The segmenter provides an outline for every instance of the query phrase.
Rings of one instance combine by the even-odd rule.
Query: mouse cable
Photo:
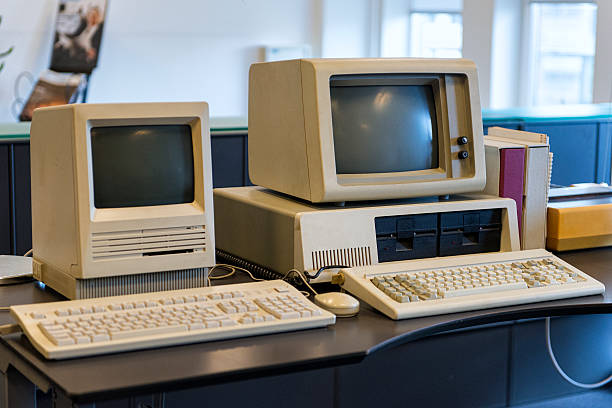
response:
[[[560,375],[568,382],[578,387],[588,389],[592,389],[601,387],[612,381],[612,375],[611,375],[603,380],[596,383],[582,383],[574,380],[567,375],[560,366],[557,361],[554,355],[552,348],[550,336],[550,317],[545,317],[545,325],[546,343],[548,352],[553,364]]]
[[[324,270],[331,269],[349,268],[349,266],[343,265],[327,265],[329,266],[324,266],[318,269],[318,270],[314,275],[310,275],[307,271],[304,271],[304,275],[310,280],[318,278],[319,276]]]
[[[250,278],[254,281],[262,281],[266,279],[256,278],[250,271],[244,268],[238,266],[226,264],[217,264],[211,268],[208,275],[209,286],[212,286],[210,281],[215,280],[227,278],[232,276],[238,271],[244,272],[244,273],[248,274]],[[230,271],[224,275],[214,276],[212,275],[213,271],[217,269],[217,268],[226,269]]]
[[[284,280],[292,274],[296,274],[302,281],[312,292],[315,296],[318,295],[318,294],[315,289],[311,286],[301,272],[296,269],[291,269],[283,276],[282,280]],[[308,292],[304,291],[299,291],[303,294],[305,294],[305,296],[309,297],[310,295]]]

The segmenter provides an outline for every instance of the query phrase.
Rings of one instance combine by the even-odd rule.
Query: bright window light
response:
[[[460,58],[462,55],[462,16],[460,13],[440,12],[412,12],[410,15],[410,56],[415,57],[444,58]]]
[[[597,7],[594,3],[538,2],[530,2],[530,77],[531,88],[528,93],[530,105],[544,105],[592,103],[592,93],[596,30],[596,17]]]

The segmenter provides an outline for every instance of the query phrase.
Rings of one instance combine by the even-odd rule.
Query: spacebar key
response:
[[[187,332],[189,328],[185,325],[177,325],[173,326],[166,326],[151,328],[130,330],[126,331],[111,332],[111,339],[116,340],[130,338],[144,337],[149,336],[161,334],[180,333]]]
[[[447,298],[465,296],[469,295],[482,294],[494,292],[505,291],[519,289],[526,289],[528,286],[524,281],[522,282],[512,283],[496,285],[476,287],[472,288],[451,290],[439,290],[438,292],[442,297]]]

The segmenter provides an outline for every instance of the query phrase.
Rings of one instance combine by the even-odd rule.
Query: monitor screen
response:
[[[93,178],[94,204],[96,208],[134,207],[186,203],[194,202],[194,167],[191,129],[190,125],[137,125],[135,126],[114,126],[94,127],[90,129]]]
[[[388,84],[375,79],[371,85],[364,84],[352,84],[348,81],[332,77],[330,83],[332,122],[336,170],[337,174],[389,173],[433,169],[438,168],[438,136],[436,110],[432,85],[403,85],[391,80]]]

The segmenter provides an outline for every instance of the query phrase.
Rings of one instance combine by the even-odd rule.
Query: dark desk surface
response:
[[[62,361],[48,361],[41,357],[23,335],[17,334],[2,337],[0,345],[0,368],[5,369],[8,363],[24,365],[35,378],[29,378],[45,391],[45,385],[54,384],[76,401],[92,400],[110,392],[117,397],[134,394],[208,384],[357,362],[378,350],[450,330],[527,318],[561,315],[612,313],[612,290],[608,289],[604,295],[594,296],[406,320],[397,322],[389,319],[362,303],[362,310],[357,317],[337,320],[336,325],[319,329],[204,343]],[[563,253],[561,257],[605,284],[607,288],[612,288],[612,247]],[[35,283],[9,287],[0,287],[0,305],[56,300],[60,296],[48,289],[41,289]],[[5,322],[9,317],[1,316]]]

